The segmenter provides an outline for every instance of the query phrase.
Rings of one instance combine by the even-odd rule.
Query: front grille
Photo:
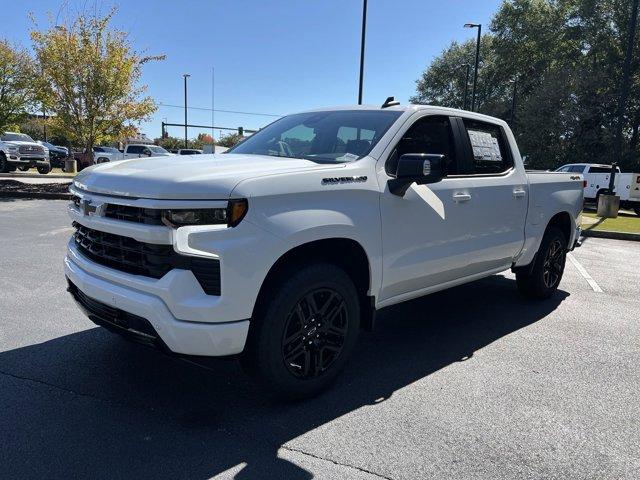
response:
[[[44,153],[44,149],[42,146],[38,146],[20,145],[19,148],[19,153],[22,154],[32,154],[37,155],[35,154],[43,155]]]
[[[205,293],[212,295],[221,295],[220,264],[219,260],[195,257],[180,254],[174,251],[172,245],[161,245],[140,242],[132,238],[103,232],[86,227],[76,222],[72,222],[76,230],[74,235],[75,243],[80,252],[93,261],[100,264],[126,273],[159,279],[171,270],[176,268],[192,271]]]
[[[115,204],[107,204],[105,211],[105,217],[111,218],[124,221],[154,225],[162,225],[162,210],[156,209],[151,209]]]
[[[126,335],[126,336],[139,342],[154,346],[164,346],[150,322],[144,318],[121,310],[103,303],[88,296],[78,289],[77,286],[67,279],[68,283],[68,290],[75,300],[93,322],[109,329]]]

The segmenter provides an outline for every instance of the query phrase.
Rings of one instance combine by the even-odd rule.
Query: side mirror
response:
[[[396,178],[388,180],[389,191],[393,194],[399,196],[404,196],[410,185],[414,183],[421,184],[426,184],[439,182],[446,175],[445,168],[445,155],[437,154],[419,154],[405,154],[400,157],[398,161],[396,173]]]

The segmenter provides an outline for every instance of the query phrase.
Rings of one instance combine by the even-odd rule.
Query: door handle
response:
[[[462,193],[455,193],[453,196],[453,200],[456,202],[465,202],[471,200],[471,196],[470,194]]]
[[[519,197],[523,197],[526,195],[526,191],[523,189],[515,189],[513,192],[513,196],[517,198]]]

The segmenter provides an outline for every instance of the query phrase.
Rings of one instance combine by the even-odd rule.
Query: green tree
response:
[[[243,137],[237,133],[232,133],[225,135],[221,136],[216,143],[218,145],[224,147],[230,148],[234,146],[241,141]]]
[[[627,41],[630,9],[628,0],[510,0],[503,3],[490,23],[490,33],[483,38],[478,87],[478,111],[509,120],[521,150],[529,158],[529,167],[553,168],[563,163],[578,161],[608,162],[614,160],[613,143],[616,121],[616,112],[624,50]],[[430,64],[418,81],[416,94],[412,99],[420,102],[456,107],[460,106],[464,88],[463,63],[473,63],[474,40],[460,44],[454,43]],[[640,38],[636,37],[632,68],[630,96],[624,118],[625,158],[621,166],[627,170],[640,170],[640,54]],[[514,80],[517,86],[516,109],[511,123],[511,104]]]
[[[116,10],[112,10],[106,16],[82,14],[64,26],[53,26],[41,31],[34,28],[31,35],[38,68],[42,73],[39,88],[41,98],[47,105],[47,109],[54,114],[49,121],[54,132],[65,133],[71,141],[91,152],[94,145],[132,134],[135,130],[135,125],[148,118],[157,109],[151,97],[144,96],[147,87],[138,85],[144,64],[154,60],[162,60],[164,56],[144,56],[134,51],[125,32],[113,29],[109,24]]]
[[[0,129],[15,126],[25,119],[34,102],[34,91],[32,87],[32,82],[35,75],[34,65],[28,53],[24,50],[13,46],[5,40],[0,40]]]

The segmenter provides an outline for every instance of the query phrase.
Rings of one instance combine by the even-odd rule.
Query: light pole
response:
[[[463,26],[466,28],[477,28],[477,35],[476,50],[474,72],[473,87],[472,92],[471,111],[475,111],[476,99],[476,93],[478,72],[480,52],[481,32],[481,24],[467,23]]]
[[[363,89],[364,59],[365,51],[366,24],[367,4],[367,0],[363,0],[362,28],[361,31],[361,42],[360,63],[359,86],[358,100],[358,104],[362,105]]]
[[[516,105],[517,85],[517,80],[515,77],[513,80],[512,102],[511,107],[510,118],[511,128],[515,127],[514,126],[515,114]]]
[[[190,76],[190,74],[183,74],[184,82],[184,124],[185,122],[184,129],[184,149],[188,148],[187,123],[188,123],[187,106],[187,80]]]
[[[467,108],[468,86],[469,82],[470,70],[470,65],[471,64],[467,63],[462,65],[466,68],[465,83],[464,87],[463,104],[463,110],[466,110]]]
[[[638,0],[634,0],[631,9],[628,27],[628,38],[627,42],[619,87],[619,91],[616,115],[617,117],[614,140],[614,161],[618,162],[622,161],[623,153],[623,141],[624,115],[628,100],[632,66],[633,50],[637,26],[639,6],[640,2]]]

